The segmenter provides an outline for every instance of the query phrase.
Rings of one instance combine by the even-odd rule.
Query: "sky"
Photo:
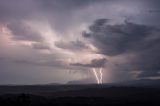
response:
[[[94,68],[98,74],[100,68],[102,68],[103,80],[102,78],[103,83],[107,83],[140,79],[160,79],[160,21],[159,23],[160,15],[160,0],[0,0],[0,84],[35,84],[58,83],[64,84],[70,82],[93,83],[97,83],[96,77],[93,71]]]

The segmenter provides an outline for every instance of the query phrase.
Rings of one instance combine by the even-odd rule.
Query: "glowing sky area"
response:
[[[159,79],[160,77],[160,28],[160,21],[159,23],[160,15],[160,4],[159,0],[0,0],[0,84],[34,84],[57,83],[97,83],[97,82],[92,69],[100,68],[100,81],[104,83],[146,78]],[[103,82],[102,78],[101,70],[103,74]]]

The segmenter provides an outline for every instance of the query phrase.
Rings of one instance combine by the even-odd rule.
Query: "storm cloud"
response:
[[[90,68],[97,67],[95,68],[104,67],[107,60],[104,58],[101,59],[96,59],[90,60],[92,61],[88,64],[78,63],[72,63],[69,65],[75,66],[88,67]]]
[[[89,27],[89,29],[90,33],[84,32],[83,36],[89,39],[93,39],[93,45],[97,47],[99,49],[99,53],[108,56],[115,56],[129,54],[131,53],[137,56],[131,60],[122,67],[127,67],[129,64],[130,68],[126,71],[129,71],[138,70],[143,72],[139,75],[145,77],[151,76],[150,77],[157,75],[156,76],[160,75],[157,73],[160,69],[159,65],[160,63],[160,36],[160,29],[156,27],[138,24],[126,21],[122,24],[109,25],[104,19],[98,19],[100,20],[96,20],[94,24]],[[125,68],[121,68],[123,69],[125,70]]]

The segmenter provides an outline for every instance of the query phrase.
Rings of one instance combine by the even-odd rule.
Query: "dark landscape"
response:
[[[53,85],[6,85],[0,86],[0,106],[55,106],[53,105],[60,106],[64,106],[68,105],[71,106],[90,105],[94,106],[119,105],[128,105],[126,104],[133,105],[145,104],[150,105],[160,105],[160,87],[153,85],[139,84],[139,86],[136,84],[137,85],[127,86],[124,82],[123,85],[109,84],[97,85],[95,84],[83,85]]]

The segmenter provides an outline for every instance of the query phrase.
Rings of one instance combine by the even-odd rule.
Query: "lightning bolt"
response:
[[[94,74],[96,78],[98,84],[100,84],[100,82],[96,71],[95,68],[92,68]]]
[[[100,82],[102,85],[103,77],[102,68],[101,67],[99,71],[100,73]]]
[[[102,68],[99,68],[99,72],[98,70],[99,74],[99,76],[95,68],[92,68],[94,74],[98,84],[102,84],[103,83],[102,80],[103,82],[103,77]]]

